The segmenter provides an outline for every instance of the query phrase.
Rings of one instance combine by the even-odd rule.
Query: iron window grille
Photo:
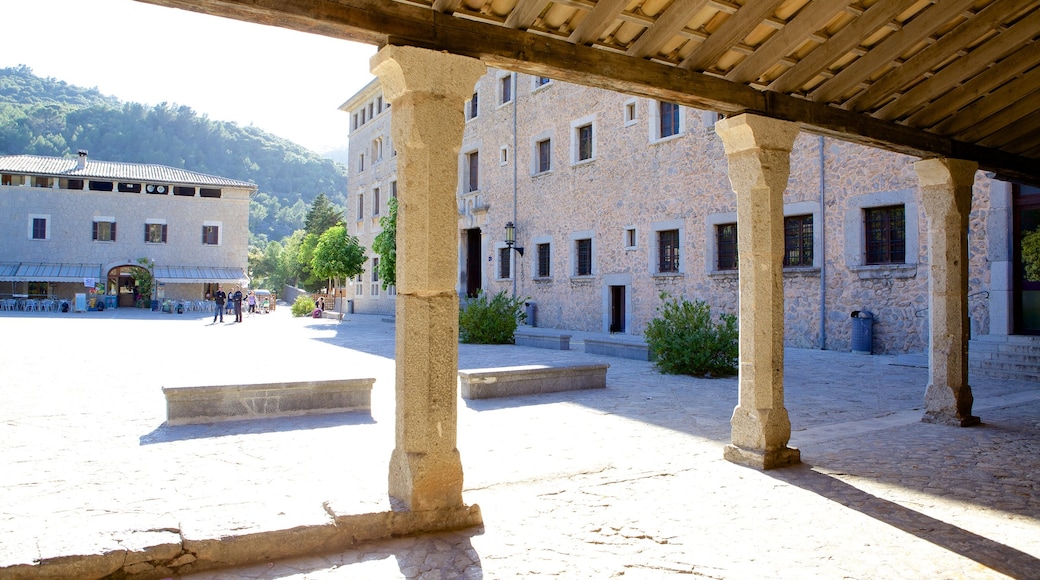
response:
[[[866,264],[898,264],[905,263],[905,209],[903,205],[865,209],[866,257]]]
[[[813,215],[808,215],[785,217],[784,223],[785,229],[785,249],[783,267],[811,267],[813,263]]]
[[[737,236],[737,225],[734,223],[719,225],[716,228],[717,270],[734,270],[738,269]]]

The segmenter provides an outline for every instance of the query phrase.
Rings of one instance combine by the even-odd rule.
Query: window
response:
[[[679,105],[667,102],[659,102],[659,138],[665,138],[680,133],[679,120]]]
[[[785,217],[784,224],[785,234],[785,249],[783,267],[813,267],[813,215],[802,215]]]
[[[117,191],[125,193],[141,193],[142,188],[140,183],[125,183],[121,182],[117,184]],[[82,182],[80,179],[80,186],[76,188],[71,187],[73,180],[70,180],[70,189],[82,189]]]
[[[379,114],[383,109],[383,98],[381,95],[377,97],[376,102],[376,114]]]
[[[474,92],[467,109],[467,118],[472,119],[477,118],[479,114],[479,100],[478,93]]]
[[[506,165],[509,160],[508,147],[502,146],[500,149],[500,165]]]
[[[500,77],[499,81],[500,89],[500,97],[499,104],[506,104],[512,101],[512,74],[507,74],[504,76]]]
[[[357,296],[363,296],[364,294],[363,290],[364,286],[362,275],[358,274],[355,281],[355,292]]]
[[[29,238],[35,240],[49,240],[49,230],[48,226],[49,216],[30,216],[29,223]]]
[[[371,282],[379,282],[379,270],[378,272],[379,265],[379,258],[377,257],[372,258],[371,275]]]
[[[113,218],[97,218],[93,221],[92,238],[95,241],[105,241],[112,242],[116,241],[116,223]]]
[[[576,261],[575,276],[588,276],[592,275],[592,240],[587,238],[575,240],[575,251]]]
[[[88,182],[88,189],[91,191],[114,191],[114,186],[113,182],[109,181],[92,181],[94,180]],[[37,184],[37,187],[49,187],[49,185],[41,185]],[[38,180],[44,178],[36,178]]]
[[[635,228],[627,228],[624,232],[624,244],[626,249],[633,249],[636,247],[637,235]]]
[[[634,124],[637,119],[636,100],[629,100],[624,105],[624,126],[628,126]]]
[[[382,139],[378,138],[372,141],[371,149],[371,153],[373,161],[373,164],[378,163],[382,160],[383,154],[383,144]]]
[[[359,125],[359,115],[355,112],[352,117],[352,129],[357,129]]]
[[[477,191],[479,188],[479,152],[475,151],[466,154],[467,169],[466,182],[466,191],[469,192]]]
[[[659,273],[674,273],[679,272],[680,248],[680,241],[679,230],[664,230],[658,232],[658,267],[657,269]]]
[[[202,243],[205,245],[219,245],[219,226],[215,225],[203,225],[202,232]]]
[[[358,162],[358,171],[360,172],[364,172],[365,168],[365,154],[363,153],[359,155]]]
[[[537,162],[536,173],[543,173],[549,171],[551,168],[551,139],[546,139],[537,142]]]
[[[372,204],[373,206],[372,215],[375,216],[380,214],[380,209],[381,199],[380,190],[378,187],[373,189],[373,195]]]
[[[868,208],[864,210],[866,241],[865,247],[866,255],[865,260],[866,264],[905,264],[906,237],[905,230],[905,207],[900,205],[876,208]]]
[[[738,266],[737,243],[737,224],[731,223],[729,224],[721,224],[716,226],[716,242],[717,258],[716,265],[718,270],[736,270]]]
[[[221,198],[222,194],[222,190],[218,188],[200,188],[199,193],[200,197],[211,198]]]
[[[398,195],[397,182],[396,180],[390,183],[391,191],[391,197],[395,199],[397,199]]]
[[[577,160],[582,161],[592,159],[593,155],[593,128],[591,124],[587,124],[577,128],[576,139],[577,137]]]
[[[499,249],[499,264],[498,279],[511,279],[511,248],[507,247],[504,247]]]
[[[534,86],[536,89],[547,85],[551,82],[551,78],[540,76],[539,77],[535,77]]]
[[[545,278],[551,276],[550,263],[551,265],[550,243],[541,243],[536,245],[537,263],[537,277]]]
[[[194,197],[196,195],[196,191],[195,187],[179,186],[174,186],[173,191],[174,195]]]
[[[12,186],[14,181],[12,174],[0,174],[0,185],[8,186]],[[83,187],[81,185],[80,189]],[[76,189],[71,187],[70,187],[72,189]]]
[[[362,220],[364,216],[364,198],[363,194],[358,194],[357,215],[357,220]]]
[[[145,223],[144,240],[147,243],[167,243],[167,224],[163,223]]]

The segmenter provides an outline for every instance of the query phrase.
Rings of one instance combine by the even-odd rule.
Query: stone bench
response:
[[[571,335],[559,333],[535,332],[519,329],[514,332],[514,343],[518,346],[522,346],[560,350],[570,350],[570,341]]]
[[[167,405],[167,424],[172,426],[249,419],[307,415],[371,410],[371,392],[375,378],[353,378],[319,381],[284,382],[264,384],[170,387],[162,387]]]
[[[594,354],[646,361],[650,360],[649,348],[645,341],[635,338],[585,338],[584,343],[584,352]]]
[[[593,364],[559,365],[533,365],[493,368],[459,370],[458,374],[462,397],[466,399],[480,399],[565,391],[606,387],[606,374],[609,364],[597,363]]]

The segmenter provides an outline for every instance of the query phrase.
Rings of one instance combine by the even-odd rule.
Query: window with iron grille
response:
[[[507,247],[499,249],[499,279],[507,279],[511,278],[511,249]]]
[[[467,163],[467,192],[479,191],[479,152],[475,151],[469,153],[466,155]]]
[[[575,260],[576,268],[575,275],[580,276],[587,276],[592,275],[592,239],[578,239],[575,242],[576,262]]]
[[[789,216],[784,218],[785,236],[785,249],[783,267],[813,267],[813,215],[802,215],[800,216]]]
[[[668,137],[679,133],[679,107],[677,104],[668,102],[659,102],[659,134],[660,138]]]
[[[736,270],[738,266],[737,241],[737,226],[734,222],[730,224],[723,224],[716,226],[716,234],[717,270]]]
[[[95,221],[93,224],[92,239],[95,241],[116,241],[116,223],[109,221]]]
[[[542,243],[536,245],[537,257],[537,277],[549,277],[551,260],[550,247],[550,243]]]
[[[541,173],[549,171],[551,168],[551,140],[548,139],[537,142],[537,159],[538,163],[536,172]]]
[[[865,247],[867,264],[900,264],[905,263],[906,236],[905,231],[905,205],[872,208],[864,209],[866,242]]]
[[[205,245],[218,245],[219,241],[219,226],[209,225],[204,225],[202,229],[202,243]]]
[[[468,108],[468,118],[471,119],[478,117],[479,113],[479,104],[478,93],[474,92]]]
[[[155,223],[145,224],[144,241],[147,243],[167,243],[167,224]]]
[[[581,161],[591,159],[593,156],[593,128],[591,124],[582,126],[577,129],[578,149],[578,160]]]
[[[679,240],[679,230],[664,230],[658,232],[658,272],[663,273],[672,273],[679,272],[679,261],[680,257]]]

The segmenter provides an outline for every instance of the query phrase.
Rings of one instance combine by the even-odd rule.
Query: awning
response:
[[[220,282],[236,282],[245,283],[247,279],[242,269],[233,268],[199,267],[188,267],[156,266],[153,270],[153,276],[157,282],[170,283],[197,283]]]
[[[82,282],[86,279],[98,280],[101,276],[101,264],[57,264],[35,263],[0,263],[0,281],[57,282]]]

